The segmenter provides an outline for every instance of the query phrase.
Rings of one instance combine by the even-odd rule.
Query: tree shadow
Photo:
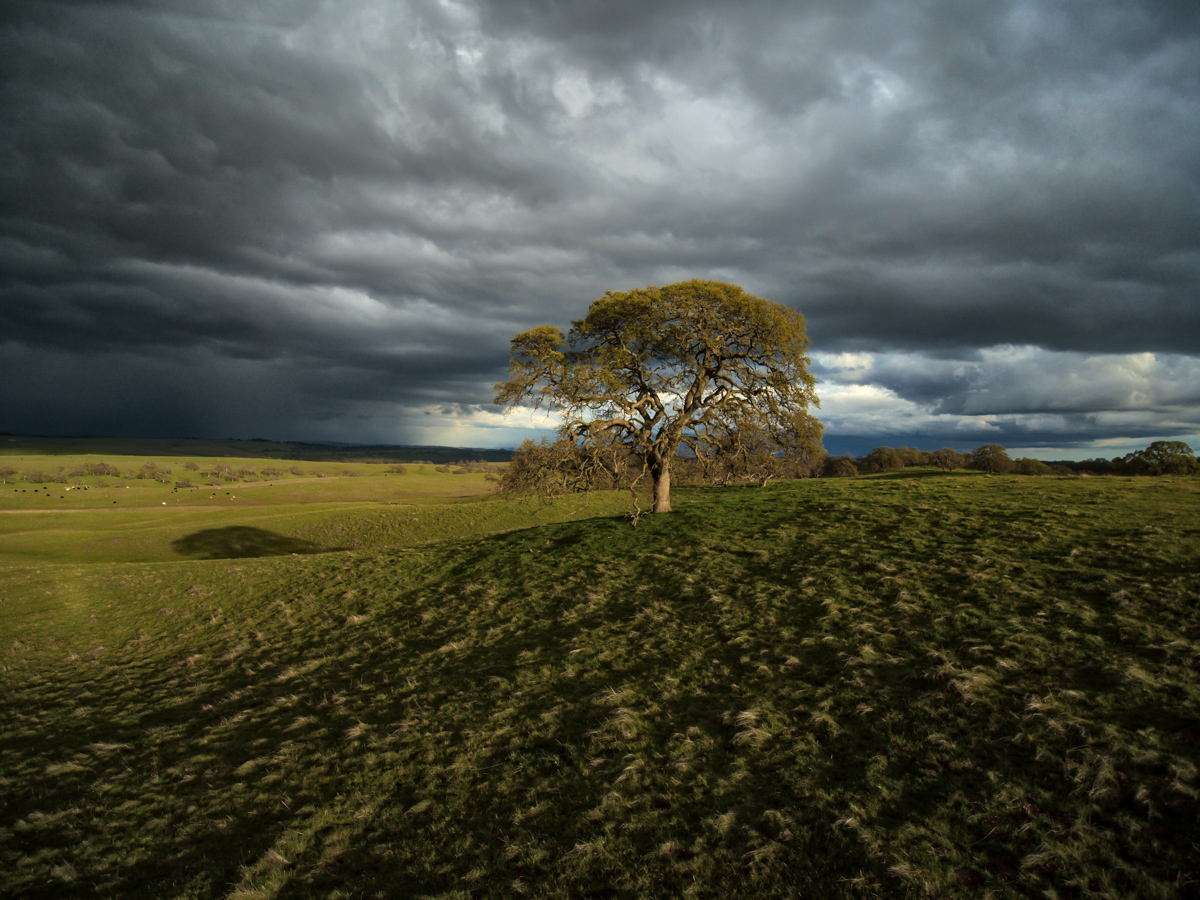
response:
[[[201,530],[173,541],[171,547],[180,555],[201,559],[221,559],[250,558],[296,554],[311,554],[330,551],[338,548],[323,548],[308,541],[249,526],[230,526]]]

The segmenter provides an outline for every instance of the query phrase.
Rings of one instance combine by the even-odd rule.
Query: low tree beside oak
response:
[[[852,459],[846,455],[835,457],[826,457],[823,463],[822,472],[822,477],[856,477],[858,473],[857,467]]]
[[[653,512],[670,512],[671,464],[684,446],[699,458],[722,452],[721,447],[776,456],[797,452],[815,460],[820,456],[821,425],[808,411],[819,406],[806,352],[809,345],[802,316],[788,307],[750,295],[739,286],[721,282],[694,280],[666,286],[608,293],[592,303],[585,318],[573,322],[568,336],[555,326],[540,326],[517,335],[512,341],[509,381],[496,384],[496,404],[507,407],[522,405],[548,409],[561,415],[560,438],[581,452],[622,446],[651,478],[654,492]]]

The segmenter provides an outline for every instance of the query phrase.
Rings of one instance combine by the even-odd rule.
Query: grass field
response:
[[[307,474],[205,491],[146,482],[43,496],[43,485],[0,485],[0,524],[0,897],[794,897],[1062,896],[1189,897],[1200,896],[1200,615],[1200,481],[1180,479],[1021,478],[928,473],[677,492],[675,513],[629,525],[620,495],[546,504],[490,497],[483,475],[361,466],[359,476]]]

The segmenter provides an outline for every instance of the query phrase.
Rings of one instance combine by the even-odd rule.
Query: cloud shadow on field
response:
[[[323,552],[337,548],[324,548],[305,540],[285,536],[268,530],[247,526],[230,526],[201,530],[173,541],[171,546],[179,555],[200,559],[219,559],[250,558],[296,554],[311,554]]]

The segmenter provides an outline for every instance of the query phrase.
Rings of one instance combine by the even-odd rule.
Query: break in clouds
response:
[[[1107,456],[1158,438],[1200,439],[1200,8],[1193,2],[824,2],[358,2],[12,2],[0,14],[0,428],[30,433],[227,436],[510,447],[546,423],[518,414],[503,419],[490,403],[513,333],[539,323],[566,325],[604,292],[699,277],[733,281],[806,314],[830,450],[860,452],[878,444],[970,447],[988,440],[1053,456]]]

